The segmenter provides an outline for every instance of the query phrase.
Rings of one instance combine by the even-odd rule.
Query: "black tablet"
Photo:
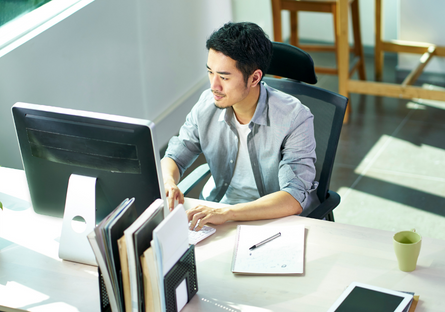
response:
[[[403,312],[413,299],[413,295],[401,292],[364,284],[363,283],[353,282],[348,287],[331,307],[327,312],[354,312],[358,311],[365,312]]]

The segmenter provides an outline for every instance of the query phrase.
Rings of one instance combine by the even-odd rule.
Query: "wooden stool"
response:
[[[422,73],[424,69],[433,56],[445,56],[445,47],[436,46],[435,44],[419,42],[413,42],[398,40],[385,41],[382,37],[382,0],[375,0],[375,56],[375,81],[382,81],[383,63],[384,56],[383,58],[384,51],[396,53],[402,52],[422,54],[418,64],[410,73],[401,84],[402,88],[413,84]]]
[[[337,17],[337,0],[272,0],[272,9],[274,33],[274,41],[282,42],[281,11],[286,10],[290,11],[290,27],[291,31],[290,44],[298,47],[306,51],[332,51],[336,52],[337,64],[339,55],[337,41],[338,41],[339,31]],[[300,45],[298,33],[298,11],[332,13],[334,22],[334,46],[318,45]],[[350,4],[351,10],[352,22],[354,38],[354,46],[351,50],[355,56],[349,71],[349,77],[358,69],[359,79],[366,80],[363,46],[362,47],[360,28],[359,7],[358,0],[348,0]],[[319,73],[332,74],[338,75],[338,68],[316,67],[315,71]]]

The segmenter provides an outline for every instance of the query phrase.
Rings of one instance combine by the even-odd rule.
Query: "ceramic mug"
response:
[[[420,251],[422,238],[414,229],[410,231],[403,231],[399,232],[394,235],[393,240],[394,250],[398,261],[399,269],[406,272],[410,272],[415,270],[418,258]]]

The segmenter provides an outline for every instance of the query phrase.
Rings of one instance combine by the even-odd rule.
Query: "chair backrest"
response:
[[[314,63],[310,55],[301,49],[291,45],[279,42],[273,42],[273,54],[267,74],[274,75],[291,79],[302,82],[313,84],[317,84],[317,79],[314,67]]]
[[[294,96],[300,100],[303,104],[309,108],[314,116],[314,128],[316,143],[316,153],[317,157],[316,168],[316,179],[319,183],[317,194],[321,202],[326,199],[336,152],[345,114],[348,98],[330,91],[306,84],[301,82],[316,83],[316,79],[313,62],[309,54],[296,47],[288,44],[273,42],[273,54],[271,66],[267,74],[284,77],[289,79],[281,79],[265,76],[264,80],[269,86]]]

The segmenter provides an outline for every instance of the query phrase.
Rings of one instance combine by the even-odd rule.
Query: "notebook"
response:
[[[255,274],[300,274],[304,273],[304,256],[305,228],[303,224],[288,226],[274,226],[264,225],[260,226],[250,225],[238,225],[234,250],[232,265],[232,273]],[[277,237],[266,243],[256,248],[251,247],[269,238],[274,236],[279,233]]]

